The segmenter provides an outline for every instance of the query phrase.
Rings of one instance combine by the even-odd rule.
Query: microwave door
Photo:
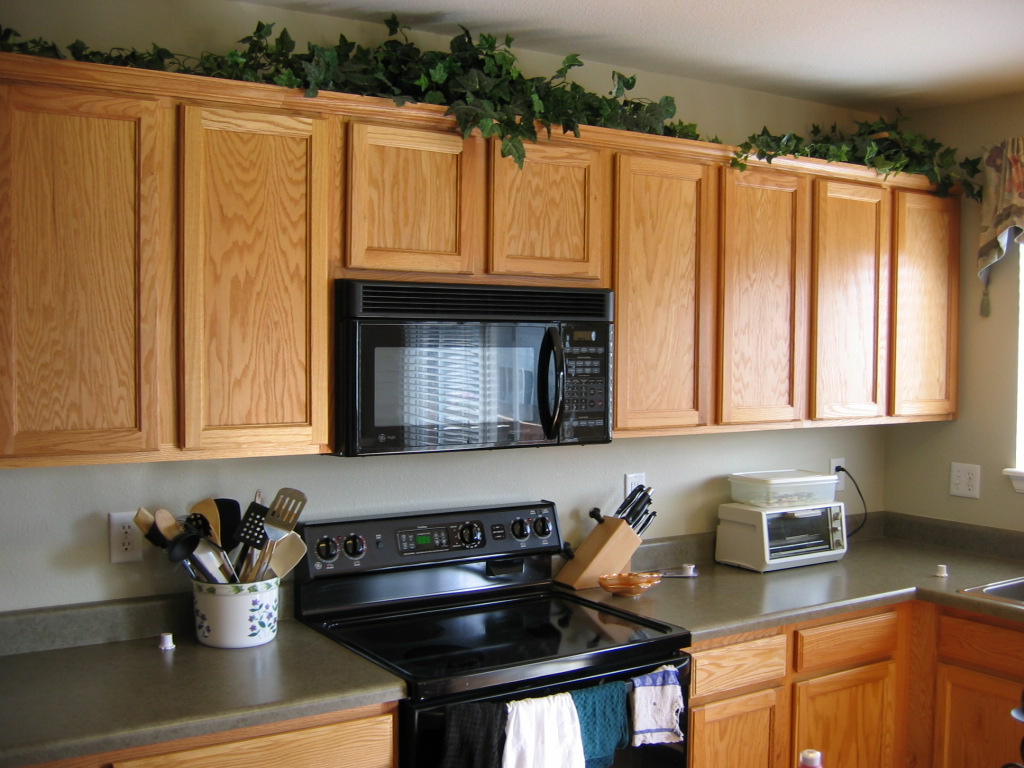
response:
[[[563,343],[559,328],[551,327],[546,330],[541,344],[538,365],[538,401],[541,424],[545,435],[549,440],[557,441],[561,422],[563,417],[565,384],[565,360]]]

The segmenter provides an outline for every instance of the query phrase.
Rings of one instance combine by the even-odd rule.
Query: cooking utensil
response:
[[[257,490],[254,499],[249,505],[235,533],[235,538],[242,544],[235,562],[235,571],[241,581],[248,583],[254,564],[250,562],[249,553],[252,548],[262,550],[269,539],[265,525],[265,519],[269,509],[261,504],[262,496],[261,491]]]
[[[285,576],[300,562],[307,552],[306,544],[298,533],[291,531],[280,540],[275,542],[269,564],[273,574],[281,578]]]
[[[156,527],[167,542],[167,548],[168,558],[174,563],[181,563],[186,570],[193,579],[217,583],[217,579],[201,562],[190,559],[202,539],[201,535],[191,527],[187,528],[167,510],[162,508],[153,513]]]
[[[213,544],[218,547],[222,547],[221,538],[221,525],[219,509],[215,501],[210,497],[194,504],[190,511],[190,520],[194,516],[200,516],[205,519],[206,524],[202,526],[203,534],[208,537]]]
[[[166,539],[155,525],[155,516],[144,507],[140,507],[137,511],[134,517],[134,522],[146,539],[156,546],[161,548],[166,549],[168,543]]]
[[[236,531],[240,523],[242,515],[239,503],[236,499],[218,498],[214,500],[217,507],[220,521],[220,546],[227,553],[235,549],[239,542],[235,536]]]
[[[307,502],[307,497],[303,492],[290,488],[281,488],[269,506],[269,511],[264,521],[268,537],[273,541],[279,541],[294,529],[298,517]]]

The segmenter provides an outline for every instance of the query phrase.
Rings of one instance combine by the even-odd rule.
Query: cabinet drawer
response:
[[[939,622],[939,634],[938,653],[941,658],[963,662],[973,666],[986,668],[1019,678],[1024,677],[1024,633],[1013,630],[949,616],[941,616]]]
[[[796,631],[796,651],[795,670],[801,672],[864,663],[889,657],[895,652],[898,642],[898,614],[886,613]]]
[[[381,715],[329,725],[203,747],[166,754],[114,762],[111,768],[186,768],[192,766],[216,766],[220,768],[255,768],[261,766],[287,766],[291,768],[321,768],[326,765],[336,764],[341,755],[346,768],[390,768],[394,765],[393,744],[393,715]]]
[[[693,653],[692,695],[696,697],[741,688],[760,683],[767,683],[785,678],[787,662],[787,639],[784,634],[771,637],[749,641]]]

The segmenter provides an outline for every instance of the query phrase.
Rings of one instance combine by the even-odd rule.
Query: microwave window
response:
[[[365,327],[362,352],[371,356],[364,359],[363,397],[372,398],[372,404],[363,399],[362,417],[372,413],[372,423],[363,423],[364,440],[393,437],[408,449],[423,449],[470,444],[500,445],[517,441],[544,440],[539,411],[537,381],[543,326],[480,324],[406,324]]]

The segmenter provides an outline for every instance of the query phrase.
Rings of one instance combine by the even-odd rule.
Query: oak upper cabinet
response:
[[[680,161],[627,155],[617,157],[617,192],[615,269],[616,335],[615,430],[695,426],[709,423],[712,369],[714,300],[717,238],[716,223],[718,169],[712,166]]]
[[[812,366],[811,419],[868,418],[885,416],[887,407],[886,389],[888,378],[888,316],[891,222],[890,192],[880,187],[818,178],[815,183],[815,196],[812,280]]]
[[[486,143],[478,137],[463,140],[459,135],[403,127],[354,123],[350,126],[348,245],[347,266],[356,269],[373,269],[402,272],[470,275],[482,269],[486,245]]]
[[[159,446],[158,379],[159,302],[168,300],[173,286],[161,284],[163,266],[174,260],[173,199],[163,195],[175,185],[173,111],[161,108],[155,99],[61,88],[15,85],[0,87],[0,349],[0,456],[73,456],[149,451]]]
[[[719,421],[725,425],[797,421],[806,415],[808,342],[808,298],[810,255],[810,187],[807,177],[773,169],[752,169],[744,171],[728,169],[724,178],[719,307]]]
[[[551,277],[593,281],[595,285],[607,284],[611,236],[611,158],[607,151],[575,145],[568,141],[542,142],[528,145],[523,167],[519,168],[511,159],[500,157],[500,144],[492,141],[491,226],[489,272],[498,275],[538,278]]]
[[[183,294],[182,298],[184,449],[241,450],[248,454],[315,452],[327,441],[328,257],[326,244],[330,218],[340,214],[329,195],[330,181],[339,168],[340,128],[332,119],[322,116],[197,106],[184,106],[183,251]]]
[[[893,313],[891,382],[892,416],[916,416],[955,415],[957,407],[957,344],[959,277],[959,198],[940,198],[925,192],[901,191],[896,193],[896,223],[893,280]]]

